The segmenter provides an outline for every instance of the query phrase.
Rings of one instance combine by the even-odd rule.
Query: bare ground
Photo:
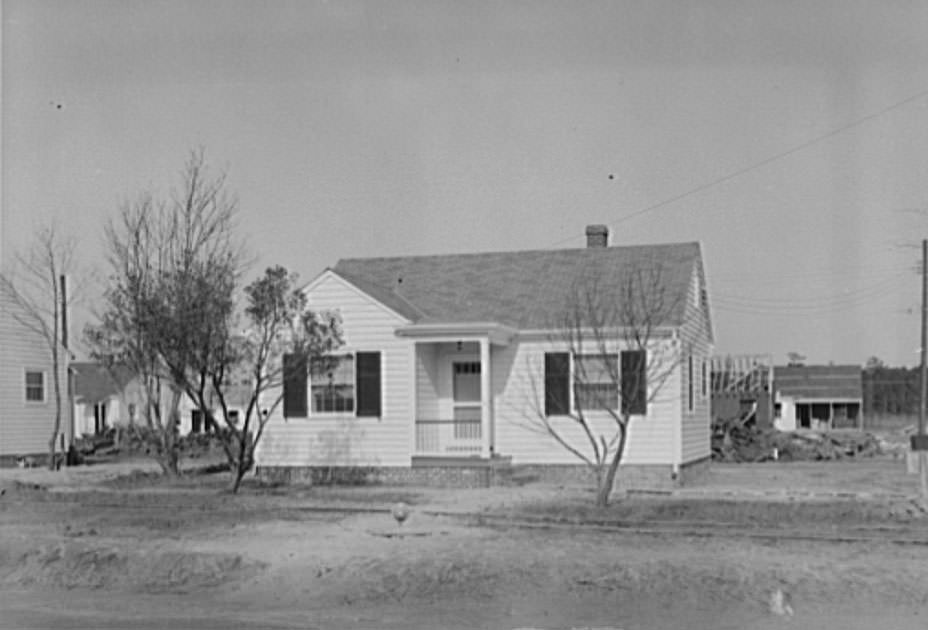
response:
[[[846,494],[848,469],[804,468],[817,475],[817,498],[790,500],[756,496],[762,475],[749,467],[743,496],[733,496],[730,475],[720,495],[630,498],[605,511],[589,511],[585,489],[540,486],[450,492],[399,488],[251,488],[241,497],[218,492],[225,480],[207,479],[165,485],[136,474],[134,481],[114,481],[115,473],[37,486],[22,470],[7,478],[0,502],[0,628],[524,628],[781,628],[928,628],[928,545],[887,542],[900,527],[928,543],[928,529],[922,516],[899,510],[902,491],[887,468],[879,479],[893,491],[866,500],[828,499],[831,486],[821,481],[833,473]],[[720,514],[742,533],[769,525],[784,534],[769,538],[648,531],[648,523],[711,521]],[[788,534],[803,527],[836,534],[859,526],[888,535],[857,542],[795,540]],[[779,589],[791,597],[793,617],[771,613],[770,596]],[[413,515],[399,527],[385,509],[398,499],[413,504]],[[633,531],[603,531],[584,526],[631,519],[643,526]],[[522,527],[526,519],[560,522],[553,528]],[[487,517],[454,518],[455,512]]]

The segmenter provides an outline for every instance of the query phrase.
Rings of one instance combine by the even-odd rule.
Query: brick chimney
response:
[[[608,244],[609,231],[607,225],[589,225],[586,227],[587,247],[589,248],[602,247],[608,247],[609,243]]]

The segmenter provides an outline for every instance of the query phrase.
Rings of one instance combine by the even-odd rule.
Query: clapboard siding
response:
[[[53,368],[49,349],[44,339],[15,320],[12,315],[12,306],[0,295],[0,382],[0,456],[46,453],[54,426],[55,408]],[[25,402],[25,370],[39,370],[45,373],[45,403]],[[61,430],[65,435],[65,440],[69,441],[69,421],[66,384],[67,362],[63,347],[59,356],[62,409]]]
[[[681,446],[682,464],[711,456],[710,436],[710,424],[711,420],[709,387],[703,384],[703,365],[708,363],[712,350],[709,328],[708,304],[705,298],[705,279],[698,261],[693,270],[692,279],[688,293],[684,324],[680,327],[680,334],[683,350],[682,376],[680,385],[682,422],[681,427]],[[691,353],[693,358],[694,409],[689,411],[688,391],[687,357]],[[704,374],[708,375],[708,365]]]
[[[441,419],[440,404],[438,394],[439,388],[439,371],[437,361],[437,349],[435,344],[422,343],[416,345],[416,403],[415,418],[427,420]]]
[[[259,445],[257,457],[259,466],[314,466],[337,465],[372,466],[410,466],[414,436],[413,379],[415,362],[413,345],[410,341],[397,338],[393,331],[406,321],[330,272],[326,272],[306,289],[310,308],[319,311],[332,310],[341,313],[344,345],[340,352],[381,351],[382,413],[380,418],[328,414],[301,418],[282,418],[282,407],[278,407],[268,422],[266,432]]]
[[[496,452],[511,457],[514,464],[562,464],[579,463],[579,459],[546,433],[538,418],[538,409],[543,408],[544,352],[564,351],[564,347],[552,342],[523,340],[504,347],[493,347],[493,386],[496,416]],[[649,405],[647,416],[633,416],[624,461],[628,464],[673,464],[674,423],[679,420],[678,377],[673,375]],[[582,429],[569,419],[563,417],[556,426],[568,442],[586,455],[592,454],[592,448]],[[606,413],[591,421],[596,435],[605,435],[608,439],[617,433],[615,423]],[[671,351],[668,341],[663,348]]]

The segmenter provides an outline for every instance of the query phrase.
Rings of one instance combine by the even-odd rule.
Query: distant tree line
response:
[[[875,358],[871,358],[862,372],[864,414],[883,414],[898,415],[917,414],[919,407],[919,368],[890,367]]]

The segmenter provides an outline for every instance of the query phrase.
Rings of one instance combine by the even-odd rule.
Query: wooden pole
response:
[[[922,239],[922,302],[920,364],[920,393],[917,449],[914,454],[918,459],[919,466],[921,498],[923,506],[928,507],[928,463],[926,459],[928,452],[924,450],[926,409],[926,401],[928,401],[928,363],[926,363],[926,352],[928,352],[928,239]]]
[[[928,363],[926,363],[926,354],[928,343],[928,239],[923,239],[922,244],[922,295],[920,363],[920,396],[918,426],[918,436],[925,436],[926,404],[926,400],[928,392]]]

